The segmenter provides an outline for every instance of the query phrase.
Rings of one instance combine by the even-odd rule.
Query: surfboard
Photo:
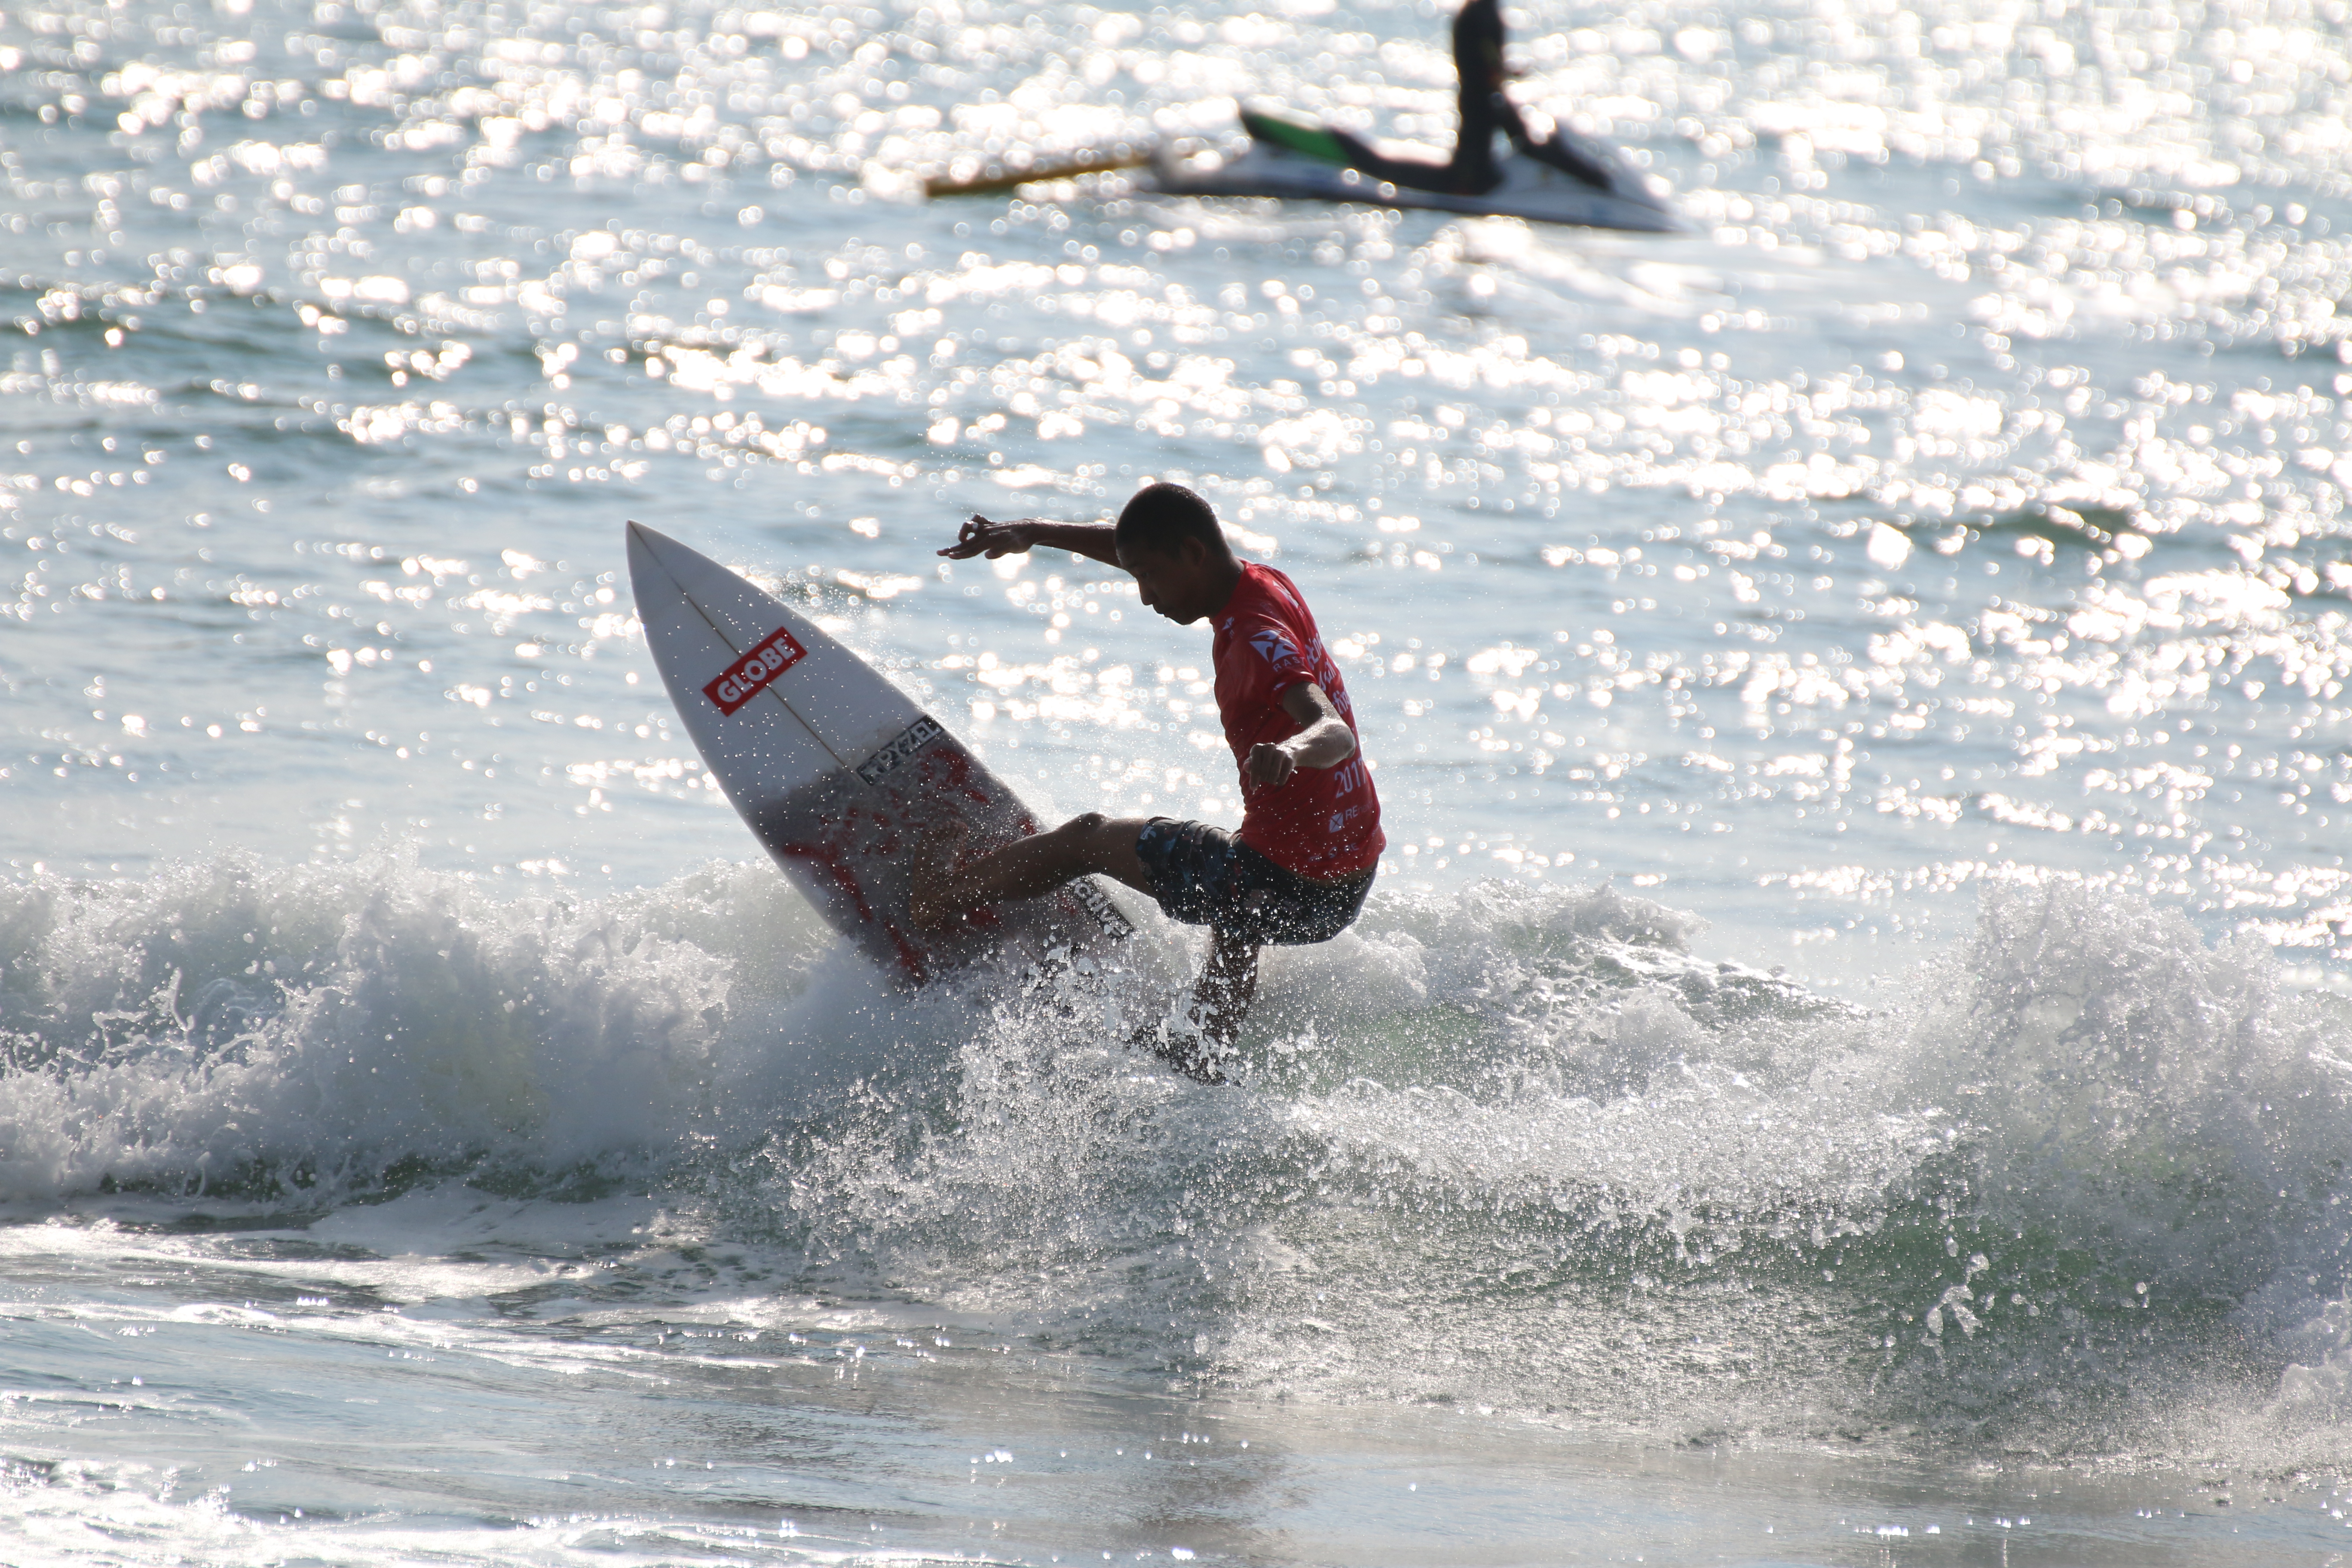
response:
[[[1391,207],[1500,216],[1633,232],[1682,233],[1691,229],[1647,177],[1628,167],[1613,149],[1591,138],[1559,133],[1580,157],[1607,176],[1604,188],[1514,150],[1497,160],[1501,179],[1496,188],[1475,195],[1426,191],[1393,184],[1349,166],[1328,131],[1255,111],[1244,118],[1253,138],[1246,150],[1229,160],[1214,151],[1186,155],[1163,147],[1153,157],[1152,182],[1168,195],[1248,196],[1363,203]],[[1383,142],[1378,150],[1392,157],[1443,163],[1445,154],[1431,148]]]
[[[627,555],[639,620],[667,693],[714,778],[764,848],[830,925],[876,961],[913,984],[982,962],[1024,963],[1095,954],[1131,936],[1135,927],[1103,879],[1083,878],[1052,895],[976,910],[947,931],[919,931],[906,918],[915,853],[927,836],[961,820],[970,854],[1039,830],[1031,811],[962,742],[860,657],[793,607],[733,571],[645,525],[628,523]]]

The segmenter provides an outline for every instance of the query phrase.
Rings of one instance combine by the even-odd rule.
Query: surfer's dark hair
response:
[[[1158,554],[1173,554],[1182,541],[1196,538],[1213,552],[1227,550],[1223,531],[1210,503],[1192,489],[1174,483],[1158,482],[1144,487],[1127,503],[1117,522],[1117,539],[1123,547],[1145,549]]]

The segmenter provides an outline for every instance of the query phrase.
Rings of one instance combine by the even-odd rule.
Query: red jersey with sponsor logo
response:
[[[1311,683],[1320,686],[1351,731],[1356,729],[1350,700],[1307,606],[1286,574],[1259,563],[1244,563],[1241,581],[1224,607],[1213,616],[1214,692],[1226,738],[1238,764],[1244,764],[1254,745],[1287,740],[1302,729],[1282,707],[1282,698],[1291,688]],[[1277,865],[1304,877],[1332,881],[1373,868],[1384,846],[1378,803],[1359,741],[1358,752],[1334,769],[1298,768],[1281,787],[1257,786],[1243,773],[1244,821],[1237,837]]]

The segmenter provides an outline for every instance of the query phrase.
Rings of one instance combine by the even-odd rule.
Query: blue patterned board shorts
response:
[[[1160,906],[1172,921],[1207,927],[1257,945],[1303,945],[1330,941],[1356,920],[1375,877],[1370,869],[1341,882],[1319,882],[1290,872],[1219,827],[1205,823],[1154,817],[1139,832],[1136,847]]]

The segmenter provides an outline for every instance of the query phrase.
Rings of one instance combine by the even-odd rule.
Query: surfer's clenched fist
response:
[[[1246,781],[1263,788],[1277,788],[1288,783],[1300,767],[1328,771],[1354,755],[1357,749],[1355,732],[1320,686],[1307,681],[1286,689],[1278,700],[1285,713],[1299,727],[1297,733],[1281,742],[1261,742],[1252,746],[1242,767]]]
[[[1249,755],[1244,771],[1251,781],[1262,787],[1278,787],[1286,783],[1297,770],[1297,763],[1291,753],[1279,744],[1262,742],[1254,746]]]
[[[1369,766],[1362,761],[1343,682],[1295,584],[1279,571],[1236,558],[1211,506],[1192,490],[1162,482],[1143,488],[1112,524],[968,519],[941,556],[960,560],[1053,547],[1118,568],[1134,579],[1141,605],[1179,625],[1211,624],[1216,704],[1242,784],[1244,817],[1238,833],[1200,822],[1087,814],[966,861],[949,837],[927,842],[915,858],[908,917],[919,928],[950,924],[992,903],[1039,896],[1078,876],[1108,876],[1151,896],[1172,920],[1212,929],[1212,957],[1194,984],[1186,1026],[1157,1047],[1190,1074],[1218,1082],[1254,992],[1259,946],[1328,942],[1353,921],[1370,888],[1384,841]]]
[[[992,560],[1009,553],[1024,553],[1033,547],[1044,524],[1037,519],[1023,519],[1001,521],[990,520],[975,513],[961,525],[956,543],[940,550],[938,554],[952,559],[969,559],[980,554]]]

